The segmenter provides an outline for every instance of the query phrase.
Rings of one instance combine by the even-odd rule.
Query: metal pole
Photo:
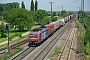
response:
[[[51,23],[52,21],[52,3],[55,3],[53,2],[49,2],[51,5]]]
[[[62,12],[63,10],[63,4],[62,6]]]
[[[81,0],[81,9],[82,13],[81,11],[81,18],[83,24],[84,12],[84,0]]]
[[[82,53],[83,51],[83,55],[85,55],[84,50],[84,18],[83,20],[84,16],[84,0],[81,0],[81,12],[82,10],[81,15],[81,21],[83,26],[82,27],[83,32],[82,30],[82,37],[83,35],[82,39],[83,49]],[[84,60],[84,59],[83,58],[83,60]]]
[[[81,27],[84,27],[84,23],[83,25],[84,21],[83,22],[84,14],[84,0],[81,0],[81,10],[82,12],[81,16],[82,24],[83,26]],[[83,40],[83,48],[84,46],[84,38]]]
[[[9,29],[8,31],[8,53],[10,53],[10,40],[9,33]]]
[[[62,8],[63,11],[63,5],[60,5]]]

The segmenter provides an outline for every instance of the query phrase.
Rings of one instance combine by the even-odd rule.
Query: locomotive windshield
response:
[[[30,38],[38,38],[38,34],[30,34]]]

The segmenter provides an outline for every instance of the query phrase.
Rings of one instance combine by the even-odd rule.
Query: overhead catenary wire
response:
[[[77,0],[73,2],[66,5],[61,4],[63,5],[63,9],[64,7],[68,7],[68,6],[73,4],[79,1]],[[61,8],[62,6],[59,5],[59,7],[53,8],[53,10]]]
[[[64,6],[64,7],[68,7],[68,6],[77,2],[79,1],[77,0],[73,2]]]

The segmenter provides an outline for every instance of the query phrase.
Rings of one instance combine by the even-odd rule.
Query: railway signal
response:
[[[8,36],[8,49],[6,49],[6,53],[10,53],[10,39],[9,35],[10,25],[8,24],[6,24],[6,28]]]

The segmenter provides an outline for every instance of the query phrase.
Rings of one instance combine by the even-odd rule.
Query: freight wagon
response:
[[[58,20],[59,24],[59,27],[62,27],[63,23],[62,24],[61,20]]]
[[[49,23],[52,24],[54,25],[54,31],[58,30],[56,29],[59,28],[59,24],[56,20],[56,22]]]
[[[59,20],[62,22],[62,26],[66,25],[65,24],[65,20],[63,19]]]
[[[54,32],[54,24],[48,24],[44,26],[48,28],[49,35],[53,34]]]

